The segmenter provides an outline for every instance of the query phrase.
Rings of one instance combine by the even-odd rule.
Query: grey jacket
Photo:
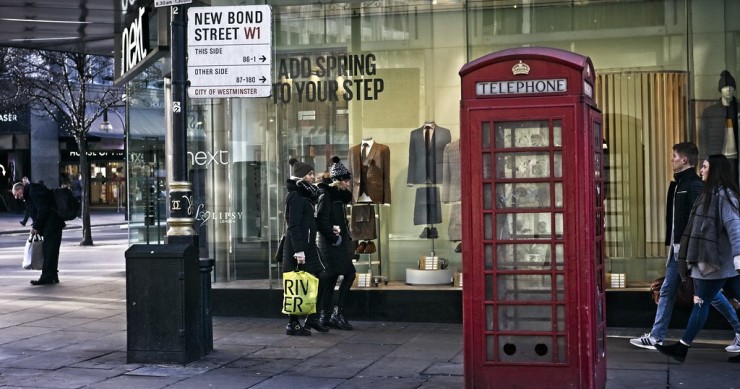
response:
[[[733,262],[734,256],[740,255],[740,214],[738,210],[740,203],[739,199],[721,187],[713,194],[709,207],[705,212],[703,201],[705,195],[700,196],[693,207],[690,221],[682,237],[679,261],[686,260],[690,270],[691,277],[698,279],[723,279],[737,276]]]

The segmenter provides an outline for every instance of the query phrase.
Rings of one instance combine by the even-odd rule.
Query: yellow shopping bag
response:
[[[316,303],[318,292],[318,279],[311,274],[304,271],[283,272],[283,283],[284,295],[282,307],[282,313],[286,314],[299,316],[311,314],[316,312]]]

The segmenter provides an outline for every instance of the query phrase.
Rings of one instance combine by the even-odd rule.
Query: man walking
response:
[[[42,273],[39,279],[30,281],[31,285],[41,285],[58,283],[58,262],[62,236],[62,231],[66,224],[56,213],[54,195],[52,191],[44,185],[36,183],[25,184],[21,182],[13,185],[13,194],[16,199],[24,200],[32,221],[31,234],[43,236],[43,262]]]
[[[666,244],[669,248],[664,282],[660,290],[658,305],[653,326],[650,332],[638,338],[629,340],[632,345],[643,348],[654,349],[655,344],[662,344],[670,321],[677,293],[681,280],[678,268],[678,256],[680,240],[689,218],[691,210],[702,189],[702,179],[697,175],[695,166],[698,162],[698,149],[696,145],[690,142],[682,142],[673,146],[672,161],[674,180],[670,183],[667,196],[666,215]],[[710,303],[728,320],[736,335],[733,343],[725,349],[729,352],[740,352],[740,322],[733,307],[720,291]]]

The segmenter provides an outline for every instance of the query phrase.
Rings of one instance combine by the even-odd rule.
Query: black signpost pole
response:
[[[196,246],[196,234],[193,227],[194,219],[194,209],[192,191],[192,184],[188,181],[187,166],[187,129],[186,125],[187,111],[186,97],[187,87],[187,72],[186,61],[187,39],[187,3],[171,7],[171,54],[172,104],[171,108],[172,118],[172,180],[169,184],[169,210],[167,238],[167,243],[188,243]]]

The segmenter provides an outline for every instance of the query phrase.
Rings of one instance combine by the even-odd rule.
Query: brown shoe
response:
[[[355,251],[355,253],[359,254],[363,254],[366,248],[367,244],[365,241],[359,243]]]
[[[367,254],[371,254],[376,252],[376,247],[373,241],[370,241],[368,242],[367,243],[363,253]]]

